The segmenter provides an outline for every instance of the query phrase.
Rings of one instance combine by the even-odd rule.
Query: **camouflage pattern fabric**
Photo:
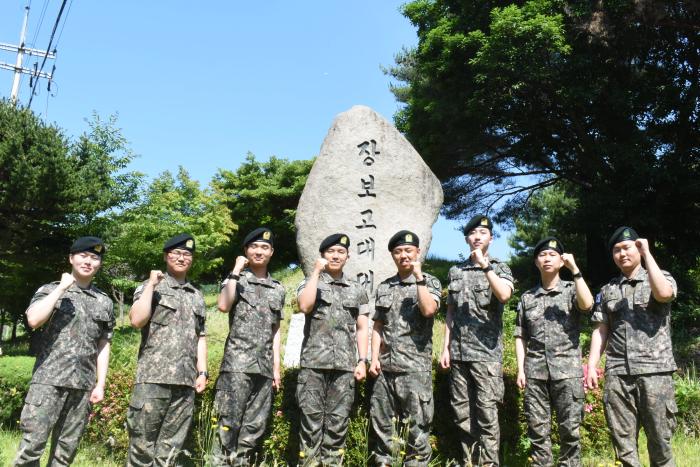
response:
[[[355,330],[357,318],[360,314],[368,314],[368,299],[365,289],[355,281],[349,280],[343,275],[337,282],[328,273],[322,272],[319,278],[314,308],[309,314],[305,315],[304,338],[301,351],[300,366],[306,368],[354,371],[358,360],[356,334]],[[305,288],[305,279],[297,289],[298,295]]]
[[[156,286],[153,293],[152,314],[148,323],[143,327],[136,374],[136,383],[152,383],[189,386],[194,387],[198,372],[196,368],[198,339],[206,334],[205,322],[206,316],[206,308],[202,293],[190,283],[179,284],[175,278],[167,274],[165,278]],[[134,301],[139,299],[146,283],[135,290]]]
[[[76,454],[79,443],[88,420],[90,409],[89,398],[90,394],[89,390],[65,388],[36,383],[32,383],[27,394],[20,421],[20,428],[23,434],[13,465],[38,467],[50,434],[51,434],[51,447],[47,462],[47,466],[67,466],[71,464]]]
[[[671,310],[671,303],[660,303],[654,299],[646,270],[640,268],[636,276],[628,279],[621,275],[613,279],[601,289],[591,321],[606,323],[609,328],[606,352],[606,374],[635,375],[676,371],[676,366],[672,351],[670,320]],[[676,282],[668,272],[663,271],[664,276],[671,283],[675,296],[677,292]]]
[[[93,286],[83,290],[74,283],[57,301],[52,314],[48,321],[40,328],[38,341],[40,346],[34,367],[32,382],[76,389],[90,390],[95,386],[98,343],[101,339],[111,341],[115,320],[112,302],[105,293]],[[41,286],[31,300],[30,306],[50,294],[57,287],[58,282]]]
[[[528,377],[525,391],[524,408],[528,426],[528,435],[532,444],[531,456],[532,460],[531,466],[550,466],[554,465],[550,438],[552,405],[555,410],[559,429],[560,451],[557,465],[564,467],[581,467],[580,433],[579,428],[582,420],[584,399],[583,379],[576,377],[556,380],[545,380]]]
[[[451,368],[449,376],[450,400],[454,413],[455,423],[460,434],[460,443],[462,458],[466,464],[470,460],[476,465],[499,465],[500,428],[498,418],[498,405],[503,402],[504,388],[501,362],[451,362]]]
[[[236,285],[236,300],[229,312],[230,331],[226,343],[220,371],[224,372],[249,373],[260,374],[268,378],[272,378],[273,353],[272,355],[273,327],[280,323],[285,300],[285,289],[279,282],[269,276],[264,279],[258,279],[250,270],[245,270],[240,274],[240,279]],[[222,283],[222,289],[226,286],[228,279]]]
[[[477,361],[488,362],[502,362],[502,317],[504,306],[493,295],[488,281],[480,266],[473,264],[470,260],[465,263],[451,268],[449,272],[448,299],[448,306],[453,305],[455,309],[453,325],[451,332],[449,347],[451,360],[467,362]],[[490,264],[497,276],[507,281],[513,288],[513,279],[511,271],[506,264],[494,258],[489,258]]]
[[[355,380],[352,372],[332,370],[320,370],[304,368],[299,371],[296,396],[300,412],[300,450],[304,452],[303,465],[340,465],[347,431],[349,418],[355,395]]]
[[[604,409],[617,457],[624,467],[641,467],[637,449],[637,442],[640,426],[644,428],[651,465],[655,467],[671,467],[675,466],[671,448],[671,438],[676,426],[676,415],[678,411],[674,396],[674,385],[671,372],[660,374],[630,375],[620,375],[614,374],[606,376],[604,391]]]
[[[580,322],[581,313],[578,309],[574,282],[560,280],[552,290],[545,290],[540,284],[522,294],[517,310],[514,337],[521,337],[526,345],[525,374],[528,379],[553,380],[583,377],[581,350],[579,346]]]
[[[432,347],[433,317],[427,318],[420,313],[417,301],[417,288],[413,274],[403,281],[398,274],[380,283],[376,291],[375,310],[374,320],[383,322],[382,343],[379,357],[382,371],[397,372],[407,372],[432,371]],[[432,275],[423,273],[429,292],[439,305],[441,294],[440,282]]]
[[[127,414],[127,424],[129,435],[129,442],[127,466],[131,467],[142,466],[166,466],[179,465],[178,458],[188,433],[192,420],[195,392],[192,387],[183,385],[170,385],[143,383],[137,383],[134,388]]]
[[[430,428],[433,417],[434,409],[431,371],[400,373],[382,371],[375,381],[370,404],[370,417],[372,426],[377,438],[376,449],[372,454],[375,465],[394,465],[392,458],[400,457],[401,450],[405,452],[403,465],[409,467],[428,465],[432,452],[429,440]]]
[[[214,410],[217,415],[215,419],[217,439],[214,448],[214,465],[230,465],[241,466],[255,464],[254,455],[265,432],[272,404],[272,379],[260,374],[234,373],[220,373],[217,383]]]

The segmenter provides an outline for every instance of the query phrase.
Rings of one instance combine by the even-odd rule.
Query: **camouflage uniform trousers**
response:
[[[214,404],[214,410],[218,414],[217,425],[217,441],[214,447],[214,465],[228,465],[243,466],[255,463],[252,458],[265,432],[272,404],[272,379],[260,374],[225,372],[219,376]]]
[[[15,466],[38,466],[49,437],[51,433],[51,447],[47,466],[67,466],[71,464],[76,454],[79,442],[87,423],[91,405],[89,401],[90,390],[66,388],[42,384],[31,384],[23,408],[20,421],[20,428],[23,434],[14,463]]]
[[[354,400],[355,392],[355,381],[353,373],[348,371],[302,368],[299,373],[297,387],[297,400],[300,411],[300,448],[305,454],[304,466],[317,465],[340,465],[342,461],[342,452],[348,427],[350,414]]]
[[[134,387],[127,414],[127,424],[130,440],[129,444],[127,466],[168,466],[177,465],[177,460],[189,430],[192,420],[195,393],[194,388],[182,385],[172,385],[148,383],[137,383]]]
[[[500,427],[498,417],[498,405],[503,402],[504,386],[502,371],[502,365],[498,362],[470,362],[452,361],[451,365],[450,378],[450,401],[454,411],[455,422],[460,433],[460,439],[462,458],[466,464],[469,460],[476,465],[486,465],[499,466]]]
[[[580,435],[579,430],[582,419],[584,399],[583,384],[581,378],[568,378],[556,380],[545,380],[528,378],[525,391],[524,408],[528,426],[528,435],[532,444],[531,456],[532,460],[532,466],[553,466],[553,462],[550,436],[551,432],[551,406],[553,405],[556,415],[559,429],[560,447],[558,466],[581,467],[581,461]]]
[[[671,438],[676,425],[677,408],[674,396],[674,384],[670,373],[658,373],[639,375],[606,375],[604,390],[604,406],[606,418],[612,435],[614,447],[619,461],[626,467],[640,467],[640,463],[637,448],[637,442],[640,425],[646,433],[650,464],[655,467],[668,467],[675,466],[671,448]]]
[[[427,466],[432,453],[429,437],[434,410],[432,379],[430,371],[399,373],[383,371],[376,379],[370,401],[370,417],[372,426],[377,439],[374,455],[376,465],[394,465],[393,458],[397,457],[401,451],[405,451],[404,466],[409,467]]]

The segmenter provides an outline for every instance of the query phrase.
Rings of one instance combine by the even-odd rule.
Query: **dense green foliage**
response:
[[[654,243],[674,267],[681,290],[697,294],[697,287],[686,272],[696,269],[700,248],[696,238],[700,225],[700,144],[700,53],[700,10],[694,2],[631,2],[624,0],[600,2],[577,2],[562,0],[496,0],[481,2],[457,2],[449,0],[415,0],[404,6],[404,14],[417,29],[419,45],[398,55],[396,66],[387,71],[400,82],[394,88],[397,99],[406,105],[396,114],[396,121],[444,184],[447,217],[464,218],[478,211],[496,212],[498,220],[512,225],[535,192],[550,185],[560,187],[577,205],[558,233],[563,236],[582,235],[586,242],[578,242],[588,258],[589,275],[597,285],[607,279],[607,259],[603,241],[619,224],[631,225]]]
[[[0,358],[0,428],[5,428],[16,427],[30,382],[35,358],[26,356],[10,357]]]
[[[189,274],[191,279],[212,273],[223,264],[223,259],[215,253],[229,242],[229,238],[236,228],[222,193],[211,188],[201,189],[198,182],[191,179],[184,168],[180,168],[176,177],[166,171],[154,180],[143,190],[138,193],[138,199],[132,206],[110,217],[104,236],[108,246],[108,254],[104,257],[103,274],[110,286],[110,290],[117,301],[123,303],[123,293],[132,290],[139,281],[147,278],[150,270],[164,268],[162,246],[167,239],[179,233],[191,233],[196,239],[195,259]]]
[[[41,284],[58,279],[67,266],[67,253],[72,240],[79,235],[94,235],[102,230],[104,214],[124,206],[134,199],[134,189],[140,179],[139,174],[125,171],[133,156],[129,151],[114,118],[104,121],[95,116],[89,123],[89,130],[74,141],[66,137],[61,129],[45,123],[29,110],[15,107],[7,101],[0,101],[0,279],[4,285],[0,294],[0,320],[15,323],[21,318],[31,295]]]
[[[272,156],[267,162],[258,162],[253,154],[248,154],[244,163],[235,171],[221,170],[214,179],[213,184],[226,195],[227,203],[232,217],[239,226],[237,233],[232,237],[229,247],[224,249],[224,257],[232,264],[236,256],[242,253],[241,241],[250,231],[260,226],[265,226],[271,229],[275,236],[275,254],[273,258],[273,264],[284,265],[294,262],[298,263],[296,244],[296,232],[294,221],[297,206],[313,162],[313,160],[290,161]]]

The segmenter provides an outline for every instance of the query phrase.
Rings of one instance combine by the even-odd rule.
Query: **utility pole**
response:
[[[19,45],[17,46],[10,44],[0,43],[0,50],[3,50],[17,53],[17,58],[14,66],[8,63],[0,62],[0,69],[6,69],[14,72],[14,77],[11,92],[11,101],[16,105],[19,88],[21,74],[29,74],[35,79],[41,78],[52,79],[52,73],[42,72],[30,69],[22,66],[24,55],[37,56],[55,59],[55,51],[52,52],[25,47],[25,41],[29,12],[29,5],[25,9],[24,21],[21,32]]]

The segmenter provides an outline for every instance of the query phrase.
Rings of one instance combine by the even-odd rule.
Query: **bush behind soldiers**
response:
[[[23,436],[14,462],[14,466],[38,466],[50,433],[52,438],[48,466],[67,466],[73,461],[81,437],[86,426],[91,405],[103,399],[112,334],[115,322],[112,301],[91,283],[101,266],[104,247],[102,240],[96,237],[81,237],[74,242],[70,250],[69,260],[73,272],[63,274],[60,281],[42,286],[35,294],[26,312],[29,325],[34,329],[42,328],[40,346],[21,417],[20,426]]]

